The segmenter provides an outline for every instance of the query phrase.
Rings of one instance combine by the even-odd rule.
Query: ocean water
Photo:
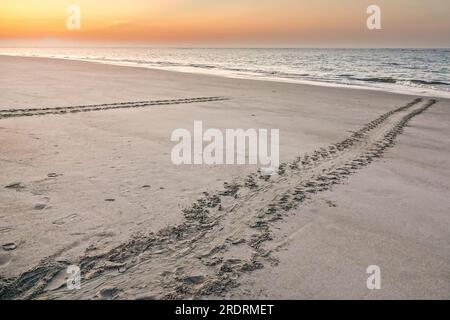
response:
[[[203,73],[231,77],[316,84],[319,85],[353,87],[450,98],[450,49],[229,49],[169,48],[135,48],[0,48],[0,54],[27,56],[34,56],[81,60],[121,65],[128,65],[184,72]]]

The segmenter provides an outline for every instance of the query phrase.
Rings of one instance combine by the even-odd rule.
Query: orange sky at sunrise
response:
[[[450,47],[450,1],[446,0],[294,0],[124,0],[0,0],[0,45],[50,40],[64,41],[129,44],[201,44],[234,45],[313,46],[387,46]],[[366,7],[371,4],[378,4],[382,9],[382,30],[370,31],[366,28]],[[81,10],[81,30],[71,31],[66,28],[67,8],[71,4],[77,4]]]

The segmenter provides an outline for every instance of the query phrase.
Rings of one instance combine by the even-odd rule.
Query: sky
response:
[[[450,0],[124,0],[0,0],[0,46],[21,46],[45,44],[104,45],[229,46],[300,47],[450,47]],[[70,30],[66,27],[67,9],[72,3],[81,9],[81,30]],[[367,30],[367,7],[374,4],[381,8],[381,30]]]

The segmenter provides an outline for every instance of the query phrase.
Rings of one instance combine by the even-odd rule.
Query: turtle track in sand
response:
[[[58,115],[83,112],[103,111],[108,110],[117,109],[140,108],[154,106],[174,105],[179,104],[199,103],[217,101],[229,100],[229,98],[216,96],[218,97],[207,97],[189,98],[165,100],[151,100],[147,101],[125,102],[105,104],[87,105],[74,106],[58,107],[36,108],[10,109],[4,110],[0,110],[0,119],[18,117],[52,115]]]
[[[270,177],[255,173],[240,180],[224,184],[224,189],[212,194],[206,193],[191,206],[183,210],[184,220],[180,225],[168,227],[156,233],[135,235],[128,241],[107,252],[93,254],[88,251],[77,261],[59,261],[54,257],[47,258],[35,267],[15,278],[0,279],[0,298],[15,299],[33,298],[56,299],[164,298],[168,299],[197,298],[210,295],[219,296],[239,285],[239,280],[242,275],[272,264],[276,266],[277,260],[273,253],[274,228],[278,221],[287,219],[292,210],[314,199],[316,195],[342,182],[351,175],[382,156],[386,149],[393,146],[397,137],[411,119],[425,111],[437,102],[434,98],[429,100],[417,99],[406,105],[386,113],[364,126],[345,140],[297,158],[290,163],[280,165],[278,175]],[[80,266],[82,274],[81,290],[68,291],[63,281],[56,290],[54,280],[70,263]]]

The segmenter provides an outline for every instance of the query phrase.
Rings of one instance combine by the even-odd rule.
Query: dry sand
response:
[[[364,90],[343,89],[261,81],[243,80],[81,62],[34,58],[0,57],[0,245],[11,244],[0,249],[0,298],[104,299],[229,297],[234,298],[450,298],[450,219],[449,215],[450,155],[450,101],[442,99],[423,98]],[[257,175],[257,166],[174,166],[170,159],[172,130],[179,128],[192,130],[193,120],[202,120],[206,126],[216,128],[279,128],[281,161],[287,163],[278,176],[266,180]],[[70,264],[80,265],[83,277],[81,290],[70,291],[65,288],[65,268]],[[380,266],[382,273],[382,290],[368,290],[366,268],[374,264]]]

